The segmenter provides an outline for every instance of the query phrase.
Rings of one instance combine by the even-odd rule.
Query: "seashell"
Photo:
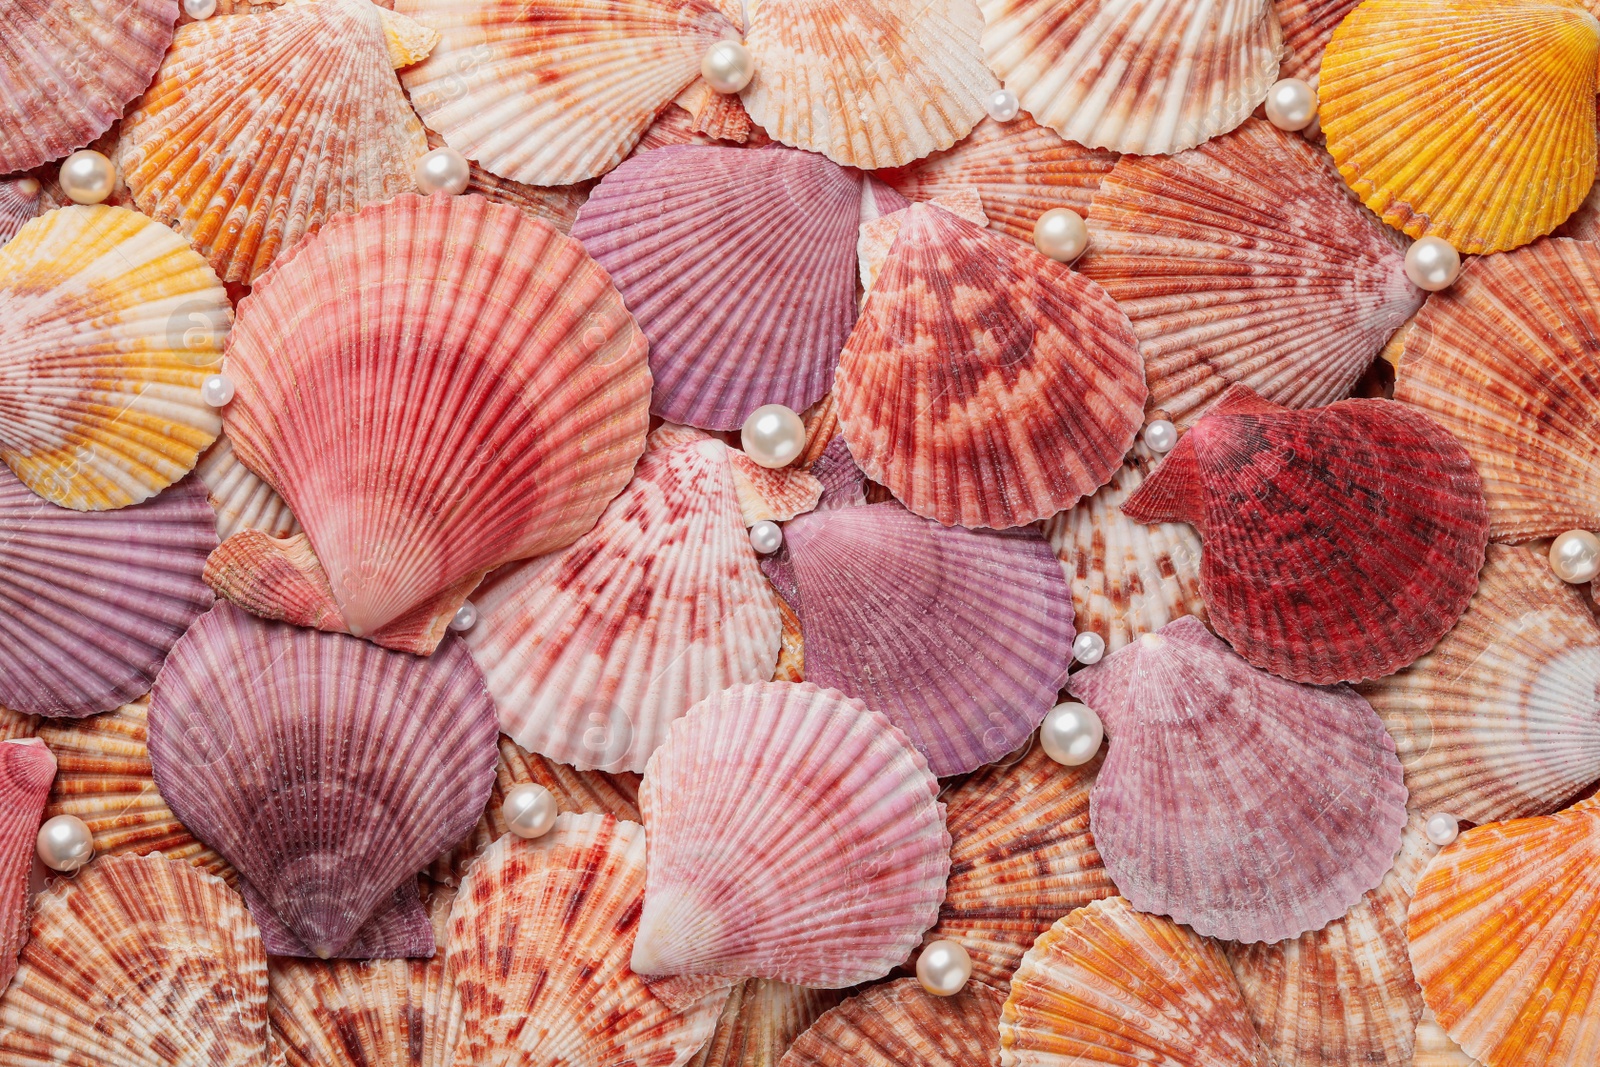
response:
[[[780,469],[762,467],[740,450],[729,448],[727,454],[743,524],[748,528],[761,521],[786,521],[814,509],[823,492],[822,482],[812,472],[792,466]]]
[[[1552,236],[1588,241],[1600,240],[1600,181],[1597,181],[1578,208],[1559,226],[1552,232]]]
[[[7,46],[0,66],[0,175],[30,169],[83,147],[105,132],[149,82],[172,39],[179,6],[171,0],[134,0],[111,7],[84,0],[55,0],[49,3],[9,0],[0,5],[0,24],[6,27]]]
[[[776,1067],[795,1039],[841,999],[839,993],[759,979],[751,979],[735,985],[723,1009],[713,1036],[694,1058],[688,1061],[687,1067]]]
[[[222,881],[187,864],[156,855],[102,857],[71,879],[56,879],[36,900],[30,935],[16,975],[0,1003],[0,1064],[93,1067],[108,1064],[160,1064],[172,1067],[267,1067],[271,1062],[267,1008],[267,960],[256,926],[240,900]]]
[[[1416,1034],[1414,1067],[1480,1067],[1479,1062],[1464,1053],[1439,1024],[1431,1010],[1424,1009],[1422,1017],[1418,1024]]]
[[[773,674],[772,681],[797,683],[804,680],[804,651],[802,631],[798,614],[779,595],[778,600],[782,622],[782,641],[779,658]]]
[[[13,740],[36,736],[39,717],[24,714],[0,707],[0,740]]]
[[[1486,825],[1467,831],[1440,853],[1423,874],[1410,908],[1408,931],[1412,964],[1427,1004],[1461,1050],[1489,1067],[1525,1064],[1571,1067],[1592,1062],[1600,1019],[1594,1004],[1595,943],[1591,933],[1600,907],[1596,872],[1600,870],[1600,801],[1593,797],[1557,814]]]
[[[439,32],[443,38],[424,61],[403,71],[401,77],[420,118],[453,147],[494,175],[533,186],[561,186],[601,175],[623,161],[654,117],[697,77],[704,52],[719,39],[738,36],[734,27],[710,0],[538,0],[500,7],[464,6],[453,0],[397,0],[396,10]]]
[[[1391,336],[1421,305],[1424,295],[1405,274],[1404,250],[1354,203],[1323,154],[1300,136],[1279,131],[1263,120],[1250,120],[1231,133],[1175,157],[1124,157],[1101,185],[1089,218],[1090,250],[1076,269],[1103,286],[1130,318],[1144,356],[1151,409],[1159,409],[1182,429],[1192,425],[1230,385],[1241,381],[1267,400],[1290,407],[1314,407],[1345,398]]]
[[[687,1061],[711,1036],[726,997],[726,988],[679,1012],[669,1008],[629,966],[628,953],[646,884],[645,829],[607,816],[563,814],[549,834],[531,841],[506,834],[471,869],[451,911],[447,969],[460,994],[462,1021],[454,1062],[458,1067],[554,1067],[575,1063],[681,1064]]]
[[[1070,506],[1109,478],[1134,440],[1145,398],[1142,364],[1128,320],[1099,286],[1011,240],[929,205],[913,204],[842,354],[834,386],[841,428],[857,463],[869,478],[886,486],[909,510],[942,523],[1001,528],[1027,524]]]
[[[1044,521],[1043,532],[1072,587],[1075,626],[1078,632],[1101,635],[1109,653],[1181,616],[1206,617],[1200,590],[1201,541],[1192,528],[1183,523],[1138,524],[1123,514],[1120,505],[1147,479],[1160,458],[1139,443],[1107,484],[1072,508]]]
[[[175,647],[151,694],[149,752],[157,785],[181,821],[234,865],[273,955],[343,955],[355,945],[373,956],[430,955],[435,948],[413,886],[416,871],[471,830],[489,796],[496,754],[493,706],[463,646],[452,641],[431,659],[413,658],[342,637],[265,622],[225,603],[202,617]]]
[[[0,988],[9,983],[16,970],[18,954],[27,936],[31,898],[29,880],[36,853],[36,841],[45,804],[58,765],[49,748],[37,737],[0,741]]]
[[[960,0],[772,0],[751,11],[746,43],[755,60],[755,77],[741,95],[749,117],[776,141],[825,155],[841,164],[868,169],[901,166],[958,142],[984,115],[984,99],[994,85],[978,43],[983,24],[974,4]]]
[[[802,422],[806,431],[806,444],[800,455],[791,465],[813,467],[821,458],[822,454],[839,434],[837,403],[832,391],[802,413]]]
[[[910,206],[911,201],[885,182],[890,172],[876,172],[876,178],[873,173],[862,172],[862,198],[860,222],[867,222],[898,211]]]
[[[30,489],[54,503],[79,510],[113,509],[143,501],[184,476],[219,432],[219,416],[201,400],[201,385],[220,356],[232,313],[224,289],[204,262],[170,230],[131,210],[101,206],[73,206],[50,212],[26,224],[0,251],[0,317],[8,326],[0,351],[0,456]]]
[[[1262,101],[1276,79],[1283,38],[1270,0],[1164,0],[1135,4],[1103,0],[978,0],[986,21],[981,44],[990,67],[1035,121],[1082,145],[1127,153],[1166,154],[1190,148],[1239,126]]]
[[[811,468],[811,472],[823,486],[823,490],[813,510],[827,510],[839,507],[857,506],[865,503],[865,478],[851,456],[844,438],[840,434],[832,439]]]
[[[273,538],[287,538],[303,531],[288,507],[272,488],[239,461],[227,436],[223,433],[199,459],[194,472],[206,487],[209,501],[216,514],[216,527],[219,540],[224,540],[243,530],[257,530]]]
[[[1600,25],[1578,0],[1506,0],[1488,5],[1469,0],[1371,0],[1350,13],[1333,33],[1321,67],[1319,117],[1329,150],[1352,189],[1382,220],[1414,237],[1439,236],[1465,255],[1517,248],[1551,231],[1575,210],[1596,180],[1596,68],[1600,53]]]
[[[1294,684],[1250,666],[1194,617],[1183,617],[1074,675],[1067,689],[1099,714],[1111,743],[1091,794],[1091,828],[1102,859],[1117,888],[1140,910],[1167,915],[1207,936],[1247,942],[1277,941],[1320,929],[1341,916],[1382,881],[1401,847],[1406,795],[1393,742],[1365,701],[1347,687],[1319,688]]]
[[[78,512],[56,506],[34,494],[7,470],[0,471],[0,704],[19,713],[77,718],[113,708],[148,691],[169,650],[192,622],[211,605],[212,596],[200,578],[205,555],[216,544],[212,516],[199,483],[189,479],[145,503],[113,512]]]
[[[251,589],[249,566],[234,568],[221,592],[250,607],[298,571],[301,607],[319,590],[338,608],[332,627],[423,654],[435,647],[454,612],[485,572],[501,564],[562,549],[590,528],[627,479],[644,443],[649,387],[644,341],[605,275],[576,242],[516,210],[471,196],[406,196],[333,221],[282,260],[244,302],[227,358],[237,391],[225,417],[236,456],[281,495],[305,529],[303,544],[254,544],[282,566],[263,572],[263,589]],[[382,433],[348,435],[349,425],[382,425]],[[328,277],[347,278],[348,288],[328,286]]]
[[[631,963],[639,973],[768,978],[812,987],[841,988],[882,976],[903,961],[935,920],[950,862],[937,782],[900,730],[858,701],[811,684],[764,683],[728,689],[700,703],[676,723],[646,769],[639,803],[651,836],[649,879]]]
[[[42,207],[40,182],[32,178],[24,177],[0,180],[0,245],[4,244],[19,231],[24,224],[36,217]]]
[[[735,431],[756,408],[771,402],[802,411],[828,391],[837,355],[855,320],[853,255],[861,193],[859,179],[819,156],[776,147],[753,156],[741,149],[690,145],[650,151],[625,163],[596,186],[572,231],[612,278],[649,341],[654,388],[651,412],[671,422]]]
[[[1273,1060],[1258,1039],[1220,946],[1169,920],[1136,911],[1125,898],[1113,897],[1096,901],[1061,918],[1030,949],[1013,979],[999,1022],[1002,1067],[1068,1067],[1086,1062],[1171,1064],[1198,1067],[1271,1067]]]
[[[1015,764],[998,763],[983,769],[945,793],[947,826],[953,838],[951,873],[937,926],[928,932],[927,940],[949,939],[962,943],[972,959],[974,980],[1005,989],[1028,947],[1062,914],[1117,892],[1103,866],[1089,829],[1090,791],[1099,762],[1063,769],[1035,745]]]
[[[684,108],[673,102],[664,108],[647,127],[632,151],[633,156],[658,148],[687,144],[755,148],[770,145],[773,141],[758,127],[752,126],[746,138],[741,142],[720,141],[696,128],[696,118]]]
[[[974,980],[955,996],[941,997],[924,992],[916,978],[904,978],[867,989],[825,1013],[796,1040],[781,1061],[782,1067],[899,1067],[914,1064],[918,1067],[974,1067],[998,1064],[999,1058],[994,1049],[995,1033],[1005,995]]]
[[[553,187],[532,186],[498,177],[469,160],[469,179],[466,191],[477,194],[491,201],[516,207],[531,216],[549,222],[564,234],[569,234],[579,211],[590,195],[594,182],[588,181]],[[432,150],[446,146],[443,138],[430,130],[425,130],[428,148]]]
[[[691,83],[673,102],[689,114],[692,129],[716,141],[743,143],[747,141],[754,126],[737,95],[718,93],[702,77]]]
[[[862,290],[862,303],[878,276],[902,225],[908,217],[906,207],[861,223],[857,243],[858,272]],[[988,219],[984,212],[980,195],[974,189],[961,189],[927,202],[980,226],[988,226]]]
[[[1190,522],[1204,539],[1200,583],[1211,626],[1250,662],[1292,680],[1320,684],[1381,678],[1415,661],[1447,633],[1466,608],[1475,589],[1490,529],[1481,484],[1468,455],[1441,426],[1404,405],[1380,399],[1349,400],[1313,411],[1286,410],[1261,399],[1243,385],[1233,385],[1121,507],[1124,514],[1138,522]]]
[[[856,698],[885,715],[906,735],[937,777],[965,773],[1005,755],[1024,742],[1054,704],[1072,659],[1073,623],[1070,588],[1038,530],[978,531],[937,525],[891,502],[812,513],[786,524],[785,539],[798,587],[808,680]]]
[[[931,201],[966,189],[978,192],[990,227],[1031,244],[1038,217],[1053,208],[1068,208],[1087,218],[1092,197],[1117,160],[1117,154],[1076,144],[1033,122],[1026,114],[1020,114],[1004,124],[987,117],[975,126],[970,135],[950,149],[932,155],[901,170],[882,174],[881,179],[913,201]]]
[[[427,43],[436,38],[405,18],[363,0],[299,0],[257,15],[216,17],[181,27],[156,79],[123,122],[118,166],[141,210],[178,230],[227,282],[255,283],[278,256],[334,217],[415,189],[415,162],[428,150],[425,134],[392,72],[397,59],[414,61],[417,55],[390,56],[391,26]]]
[[[1362,0],[1273,0],[1275,11],[1282,29],[1285,48],[1280,64],[1279,77],[1305,80],[1314,87],[1318,86],[1324,52],[1337,27]]]

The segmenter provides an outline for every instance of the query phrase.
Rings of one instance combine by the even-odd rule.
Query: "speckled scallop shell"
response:
[[[750,979],[736,985],[729,996],[712,1037],[696,1056],[688,1061],[687,1067],[776,1067],[795,1039],[840,1000],[840,993],[830,990],[818,990],[761,979]]]
[[[0,458],[33,490],[55,503],[79,510],[114,509],[147,499],[186,474],[219,431],[219,415],[201,401],[201,384],[216,368],[233,314],[223,287],[203,260],[170,230],[133,211],[101,206],[74,206],[52,211],[26,224],[0,253]]]
[[[1413,1067],[1481,1067],[1478,1061],[1466,1055],[1444,1030],[1431,1011],[1425,1009],[1417,1027]]]
[[[782,1067],[988,1067],[999,1063],[995,1045],[995,1032],[1005,995],[975,980],[953,997],[939,997],[925,992],[915,978],[905,978],[868,988],[827,1012],[799,1037],[781,1060]]]
[[[1120,152],[1158,154],[1183,151],[1238,126],[1264,98],[1276,78],[1283,36],[1268,0],[979,0],[986,24],[982,40],[989,67],[1019,99],[1023,110],[1070,141]]]
[[[110,6],[87,0],[5,0],[0,5],[0,26],[5,26],[5,48],[0,57],[0,174],[30,169],[88,144],[107,130],[122,114],[125,106],[145,88],[171,41],[180,6],[173,0],[130,0]]]
[[[843,352],[834,385],[841,427],[854,458],[868,477],[884,485],[913,512],[949,525],[1003,528],[1026,524],[1070,506],[1110,478],[1134,440],[1145,399],[1142,361],[1128,320],[1100,287],[1039,253],[936,207],[913,204]]]
[[[148,691],[170,648],[214,599],[201,578],[205,556],[216,544],[212,516],[199,483],[188,479],[145,503],[111,512],[77,512],[55,506],[32,493],[7,470],[0,469],[0,705],[25,713],[77,718],[113,708]]]
[[[737,430],[757,407],[774,402],[802,411],[828,391],[837,357],[855,320],[854,254],[861,195],[860,179],[820,156],[779,147],[755,153],[735,148],[686,145],[652,151],[630,160],[602,180],[580,212],[572,233],[608,272],[649,341],[654,388],[651,411],[669,421],[720,430]]]
[[[1252,667],[1193,617],[1184,617],[1073,675],[1068,689],[1099,715],[1111,744],[1091,794],[1091,829],[1106,869],[1122,894],[1141,910],[1168,915],[1209,937],[1272,942],[1320,929],[1343,914],[1383,880],[1401,846],[1406,794],[1393,742],[1372,710],[1352,689],[1301,686]]]
[[[275,538],[284,538],[302,532],[298,522],[280,496],[265,482],[239,461],[227,436],[223,433],[198,460],[194,473],[206,486],[208,499],[216,515],[217,536],[222,541],[244,529],[257,530]]]
[[[349,638],[260,620],[224,603],[199,620],[173,651],[151,695],[149,753],[159,791],[186,826],[233,863],[269,948],[275,955],[427,956],[435,946],[415,894],[415,872],[470,831],[489,797],[496,757],[493,706],[465,649],[454,641],[426,661]]]
[[[1592,798],[1558,814],[1485,825],[1465,832],[1436,858],[1423,875],[1411,906],[1408,930],[1412,963],[1428,1005],[1460,1049],[1489,1067],[1537,1064],[1547,1067],[1578,1067],[1592,1062],[1600,1041],[1600,1014],[1594,1001],[1600,958],[1593,932],[1600,919],[1600,801]]]
[[[1190,522],[1204,539],[1200,585],[1212,627],[1251,663],[1297,681],[1320,684],[1381,678],[1415,661],[1449,631],[1472,599],[1490,530],[1481,484],[1468,455],[1443,427],[1405,405],[1379,399],[1350,400],[1307,412],[1266,403],[1243,385],[1233,385],[1121,507],[1136,522]]]
[[[218,591],[258,613],[349,632],[424,655],[436,646],[454,612],[485,572],[504,563],[564,548],[589,528],[628,479],[645,440],[650,379],[645,359],[646,343],[606,276],[576,241],[508,206],[443,194],[427,199],[410,195],[335,220],[279,262],[242,303],[226,364],[238,390],[225,415],[235,455],[280,494],[305,529],[305,537],[285,544],[245,532],[223,544],[211,568]],[[319,605],[320,618],[291,610],[307,601]],[[279,579],[304,599],[277,597]],[[351,425],[371,426],[371,433],[350,434]]]
[[[267,960],[257,928],[240,899],[221,880],[186,864],[157,855],[102,857],[71,879],[59,879],[37,897],[30,935],[15,978],[0,1003],[0,1063],[12,1067],[103,1067],[112,1063],[141,1067],[267,1067],[271,1062],[267,1013]]]
[[[36,840],[57,762],[43,741],[36,738],[0,740],[0,989],[8,984],[17,967],[17,958],[28,932],[31,897],[29,882],[36,855]]]
[[[41,185],[39,181],[29,177],[0,180],[0,245],[6,244],[24,224],[36,217],[43,205],[41,201]]]
[[[900,730],[859,702],[811,684],[765,683],[729,689],[698,705],[676,723],[646,770],[639,803],[651,837],[648,887],[632,962],[640,973],[761,977],[816,987],[841,988],[882,976],[904,960],[935,920],[951,861],[937,782]]]
[[[731,448],[726,451],[742,522],[747,528],[761,521],[783,522],[810,511],[816,506],[823,492],[823,484],[813,473],[794,464],[776,469],[764,467],[740,450]]]
[[[1005,755],[1024,742],[1054,704],[1072,659],[1073,621],[1070,588],[1038,530],[980,531],[941,526],[892,502],[816,512],[786,524],[785,542],[797,581],[808,680],[859,699],[903,730],[937,777],[966,773]]]
[[[1424,295],[1405,276],[1403,248],[1353,202],[1320,150],[1262,120],[1249,120],[1237,130],[1173,157],[1124,157],[1101,184],[1089,217],[1090,251],[1076,268],[1103,286],[1130,318],[1144,356],[1150,406],[1186,429],[1232,384],[1241,381],[1267,400],[1290,407],[1311,407],[1346,398],[1391,335],[1421,306]]]
[[[1298,78],[1308,82],[1314,87],[1318,85],[1324,52],[1336,28],[1362,0],[1272,0],[1283,33],[1285,48],[1280,65],[1279,78]]]
[[[1513,249],[1555,229],[1580,204],[1596,178],[1596,68],[1600,53],[1600,23],[1576,0],[1368,0],[1348,15],[1333,35],[1321,67],[1319,119],[1331,153],[1356,194],[1388,223],[1415,237],[1437,235],[1465,254]]]
[[[1122,897],[1111,897],[1072,911],[1039,937],[1015,975],[999,1021],[1001,1067],[1074,1067],[1089,1062],[1176,1065],[1187,1067],[1272,1067],[1272,1058],[1258,1039],[1221,947],[1166,919],[1138,912]]]

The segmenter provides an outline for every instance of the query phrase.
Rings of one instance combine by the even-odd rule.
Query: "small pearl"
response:
[[[469,601],[465,601],[457,610],[449,624],[450,629],[457,632],[464,632],[471,629],[478,622],[478,612],[475,606]]]
[[[779,550],[783,543],[782,531],[778,524],[769,520],[760,520],[750,528],[749,535],[752,546],[758,554],[769,555]]]
[[[1591,581],[1600,575],[1600,538],[1587,530],[1572,530],[1561,534],[1553,541],[1549,553],[1549,559],[1555,574],[1565,582],[1579,584]]]
[[[969,955],[961,944],[949,940],[938,940],[928,944],[923,950],[916,963],[916,972],[919,982],[928,993],[938,996],[952,996],[962,991],[972,974],[972,963]]]
[[[206,20],[214,14],[217,8],[217,0],[183,0],[183,10],[190,17],[196,20]]]
[[[1317,93],[1309,83],[1299,79],[1290,78],[1279,81],[1271,87],[1265,101],[1266,115],[1271,123],[1286,132],[1299,132],[1309,126],[1316,117],[1319,105]]]
[[[987,110],[990,117],[998,122],[1007,122],[1015,118],[1020,110],[1020,103],[1016,94],[1009,90],[1003,88],[991,93],[987,103]]]
[[[116,179],[116,170],[111,161],[100,152],[84,149],[71,154],[62,163],[59,174],[59,182],[66,195],[75,203],[89,205],[98,204],[105,200],[114,190]]]
[[[1034,230],[1034,243],[1041,253],[1058,262],[1071,263],[1081,256],[1088,247],[1089,235],[1083,218],[1074,211],[1064,208],[1054,208],[1042,214],[1036,223]]]
[[[419,191],[426,195],[442,192],[452,196],[464,193],[470,180],[470,164],[460,152],[448,147],[442,147],[428,152],[418,159],[415,169],[415,180]]]
[[[206,378],[202,386],[202,399],[209,407],[220,408],[225,406],[231,402],[235,394],[235,386],[231,378],[224,374],[216,374]]]
[[[1459,834],[1459,827],[1457,819],[1452,815],[1445,813],[1435,813],[1428,818],[1425,828],[1425,832],[1429,841],[1437,846],[1444,847],[1455,841]]]
[[[71,815],[58,815],[44,822],[38,833],[36,844],[39,857],[44,864],[54,870],[62,872],[73,872],[87,864],[94,855],[94,845],[91,830],[81,819]]]
[[[738,41],[722,40],[711,46],[704,55],[701,66],[702,76],[714,91],[723,94],[736,93],[744,89],[752,79],[755,69],[755,61],[749,50]]]
[[[506,792],[502,806],[502,813],[510,831],[518,837],[529,839],[544,836],[552,829],[559,813],[557,802],[550,790],[538,784],[518,784]]]
[[[804,448],[806,436],[803,420],[789,408],[776,404],[769,404],[756,409],[744,422],[741,433],[741,443],[746,454],[759,465],[774,469],[785,467],[796,459]]]
[[[1077,635],[1073,644],[1073,655],[1076,660],[1086,665],[1092,665],[1099,662],[1105,653],[1105,642],[1101,636],[1092,632],[1085,632]]]
[[[1044,718],[1040,731],[1040,743],[1047,756],[1059,764],[1071,767],[1081,766],[1093,759],[1100,749],[1103,739],[1103,726],[1095,712],[1084,704],[1071,702],[1057,704]]]
[[[1405,269],[1408,277],[1417,287],[1429,292],[1437,292],[1450,287],[1458,279],[1461,268],[1461,261],[1458,253],[1449,243],[1440,238],[1428,236],[1416,241],[1407,252],[1405,259]]]
[[[1171,451],[1175,446],[1178,440],[1178,433],[1173,423],[1165,419],[1153,421],[1146,426],[1143,435],[1144,442],[1151,451],[1161,454]]]

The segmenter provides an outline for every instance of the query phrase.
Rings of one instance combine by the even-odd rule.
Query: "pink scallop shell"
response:
[[[41,184],[34,178],[14,178],[0,181],[0,244],[4,244],[27,222],[35,217],[43,205],[41,201]]]
[[[0,989],[9,984],[18,966],[18,955],[27,938],[31,897],[29,883],[36,852],[36,839],[56,769],[56,760],[43,741],[33,738],[0,741]]]

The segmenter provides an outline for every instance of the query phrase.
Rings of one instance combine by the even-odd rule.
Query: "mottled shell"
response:
[[[36,840],[57,762],[49,748],[38,738],[0,740],[0,989],[8,984],[17,967],[18,954],[28,934],[31,897],[29,883],[36,856]]]
[[[867,212],[863,211],[856,244],[857,266],[863,303],[876,281],[902,226],[909,219],[909,201],[903,207],[865,219]],[[989,221],[983,209],[981,197],[975,189],[965,188],[926,201],[929,205],[940,208],[979,226],[987,226]]]
[[[749,979],[735,986],[729,996],[712,1038],[685,1067],[776,1067],[795,1039],[840,1000],[840,993],[830,990],[819,990],[760,979]]]
[[[876,986],[851,997],[826,1013],[798,1038],[781,1060],[782,1067],[992,1067],[1000,1062],[994,1036],[1005,996],[995,989],[974,980],[955,996],[941,997],[925,992],[915,978],[905,978]]]
[[[4,244],[19,231],[24,224],[34,218],[45,205],[41,203],[41,183],[36,179],[28,177],[0,180],[0,245]]]
[[[209,501],[216,515],[217,537],[222,541],[242,530],[253,529],[275,538],[283,538],[302,532],[298,522],[280,496],[267,484],[239,461],[227,436],[223,434],[198,460],[194,473],[206,486]]]
[[[1285,49],[1280,65],[1280,77],[1302,79],[1317,87],[1324,53],[1336,27],[1362,0],[1272,0],[1283,33]]]

